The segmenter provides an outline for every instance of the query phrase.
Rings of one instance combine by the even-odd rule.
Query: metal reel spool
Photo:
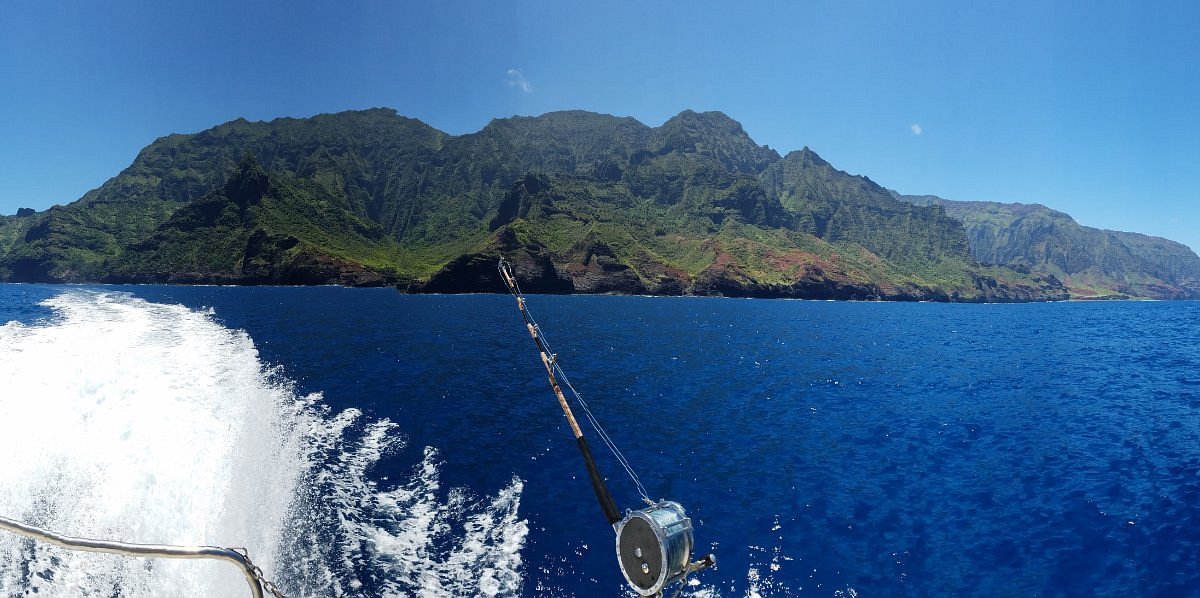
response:
[[[655,596],[666,586],[683,576],[687,569],[693,542],[693,527],[682,506],[672,501],[662,501],[651,507],[630,512],[616,526],[616,550],[620,567],[629,585],[641,596]]]

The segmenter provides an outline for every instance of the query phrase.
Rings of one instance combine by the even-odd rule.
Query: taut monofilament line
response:
[[[594,491],[607,521],[616,531],[616,550],[619,566],[629,585],[642,596],[661,596],[664,587],[676,581],[680,582],[679,592],[686,582],[686,575],[715,565],[715,557],[711,554],[696,562],[689,563],[693,545],[693,527],[682,506],[672,501],[654,501],[650,499],[640,479],[619,449],[597,420],[586,402],[570,383],[549,346],[544,334],[529,310],[516,278],[507,262],[501,258],[498,268],[501,279],[515,299],[527,329],[537,347],[551,387],[577,441]],[[630,477],[647,507],[621,515],[611,494],[598,469],[582,431],[563,392],[560,380],[564,383],[586,415],[589,423]]]

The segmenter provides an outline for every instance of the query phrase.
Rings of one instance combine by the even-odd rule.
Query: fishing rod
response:
[[[557,362],[557,355],[552,352],[541,329],[528,310],[524,296],[508,262],[501,258],[498,264],[499,276],[515,299],[528,331],[537,348],[551,387],[574,435],[583,458],[591,484],[605,518],[616,534],[616,552],[620,569],[630,587],[642,596],[662,596],[663,587],[679,581],[675,596],[685,587],[687,575],[715,565],[715,556],[710,554],[695,562],[689,562],[693,545],[693,527],[682,506],[674,501],[652,501],[632,467],[594,416],[586,401],[574,388]],[[622,516],[612,495],[598,469],[587,442],[562,389],[559,380],[565,385],[582,408],[590,424],[633,481],[647,507],[628,511]]]

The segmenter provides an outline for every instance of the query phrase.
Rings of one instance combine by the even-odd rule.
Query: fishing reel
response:
[[[643,596],[659,596],[665,587],[677,581],[683,581],[687,574],[705,569],[715,564],[715,557],[711,554],[696,562],[689,564],[693,543],[693,527],[682,506],[674,501],[661,501],[648,508],[627,512],[624,518],[614,525],[616,533],[616,551],[620,568],[627,582],[634,591]]]

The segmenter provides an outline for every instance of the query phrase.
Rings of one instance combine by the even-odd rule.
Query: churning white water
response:
[[[493,497],[476,498],[464,489],[440,489],[438,452],[429,447],[408,478],[382,485],[367,478],[370,467],[403,443],[395,424],[385,421],[367,422],[356,409],[330,414],[317,395],[299,396],[278,371],[263,364],[248,334],[219,325],[210,314],[178,306],[148,303],[125,294],[70,290],[46,302],[57,317],[34,326],[11,322],[0,327],[0,514],[67,535],[146,543],[246,547],[256,563],[291,596],[410,595],[422,596],[509,595],[520,593],[527,523],[518,516],[522,484],[517,478]],[[0,595],[77,596],[248,596],[246,584],[237,568],[224,562],[162,560],[70,552],[0,532]]]

